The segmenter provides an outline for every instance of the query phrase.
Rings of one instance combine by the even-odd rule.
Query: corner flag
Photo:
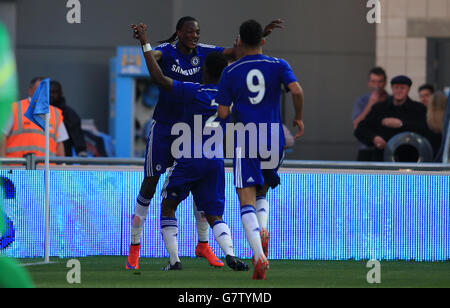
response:
[[[33,95],[32,100],[31,98],[30,104],[25,114],[26,117],[41,128],[43,130],[45,130],[45,120],[44,115],[49,113],[49,100],[50,80],[48,77],[40,82],[39,86]]]

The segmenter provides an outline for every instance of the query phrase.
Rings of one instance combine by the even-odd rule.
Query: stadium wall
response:
[[[129,23],[143,21],[150,26],[152,45],[174,33],[176,20],[185,15],[192,15],[200,21],[202,42],[231,47],[237,34],[240,23],[252,17],[265,24],[274,18],[283,18],[286,28],[269,36],[264,52],[272,56],[285,58],[290,63],[304,88],[306,97],[305,112],[305,135],[296,144],[292,152],[287,154],[287,159],[344,160],[355,160],[358,144],[353,136],[351,113],[354,100],[367,91],[367,73],[375,63],[375,25],[368,24],[366,20],[367,11],[366,1],[356,0],[337,1],[333,0],[285,0],[277,1],[245,0],[214,1],[202,0],[158,0],[152,1],[130,0],[81,0],[81,24],[67,24],[66,19],[66,1],[56,0],[16,0],[17,20],[17,57],[21,97],[25,96],[29,80],[36,75],[46,75],[61,81],[68,103],[84,118],[93,118],[101,131],[108,132],[108,71],[109,59],[114,56],[117,45],[135,45],[129,30]],[[288,95],[284,115],[285,122],[290,128],[294,111]]]
[[[376,35],[376,64],[385,68],[388,76],[395,76],[401,74],[406,74],[411,78],[413,82],[410,95],[414,100],[419,100],[418,88],[426,82],[433,83],[437,82],[431,75],[435,72],[427,72],[428,39],[444,38],[448,39],[450,31],[450,0],[416,0],[386,1],[382,1],[382,14],[384,17],[384,22],[377,24]],[[443,63],[435,62],[433,66],[445,65]],[[437,87],[443,85],[433,84]],[[439,61],[436,57],[435,61]]]
[[[448,173],[346,171],[318,170],[314,171],[286,170],[281,171],[281,185],[267,196],[271,206],[268,227],[271,236],[269,254],[270,259],[327,260],[367,259],[392,260],[440,261],[450,260],[450,202],[448,191],[450,180]],[[50,255],[57,257],[78,257],[96,255],[127,255],[135,200],[143,176],[143,172],[105,171],[50,171]],[[3,250],[6,255],[19,258],[44,256],[44,172],[40,170],[0,170],[0,174],[5,192],[4,209],[14,227],[14,241]],[[252,256],[240,219],[238,201],[232,181],[232,173],[226,172],[226,207],[224,219],[231,227],[236,255],[247,259]],[[148,218],[144,231],[141,253],[143,257],[167,257],[160,232],[159,221],[161,197],[158,192],[151,204]],[[191,196],[180,205],[177,215],[179,226],[179,245],[180,255],[193,257],[197,238]],[[210,232],[210,243],[219,255],[223,255]],[[164,178],[159,183],[157,191],[161,191]]]

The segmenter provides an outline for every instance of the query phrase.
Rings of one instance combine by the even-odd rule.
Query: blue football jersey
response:
[[[271,123],[276,124],[279,131],[279,146],[281,150],[285,143],[283,130],[281,124],[280,105],[282,84],[287,87],[290,83],[298,81],[288,63],[284,60],[259,54],[246,56],[227,67],[223,72],[219,85],[219,92],[216,98],[216,102],[220,105],[231,106],[233,103],[233,112],[236,122],[246,125],[254,122],[259,129],[261,124],[267,124],[267,147],[271,148]]]
[[[226,121],[222,120],[218,117],[217,110],[218,104],[214,101],[218,93],[218,86],[213,84],[203,84],[187,82],[181,82],[173,80],[172,94],[183,101],[183,114],[181,122],[188,124],[191,131],[191,145],[192,157],[194,157],[194,149],[203,150],[206,141],[215,135],[215,130],[211,128],[211,135],[203,135],[203,128],[208,127],[213,128],[220,127],[224,135]],[[216,144],[219,148],[212,147],[211,149],[215,152],[222,152],[221,156],[215,158],[223,158],[223,144],[221,142]],[[194,135],[195,130],[200,130],[198,136],[201,134],[201,138],[197,139]],[[201,122],[194,123],[195,117],[201,115]],[[220,141],[223,141],[223,135],[221,139]]]
[[[223,48],[199,43],[196,48],[191,54],[187,55],[180,53],[177,49],[177,44],[164,43],[156,47],[155,50],[160,50],[162,53],[162,57],[159,63],[163,73],[174,80],[200,83],[202,76],[202,67],[206,58],[210,52],[216,51],[221,52],[225,49]],[[158,122],[172,124],[181,120],[183,112],[183,107],[180,103],[180,97],[176,97],[172,92],[160,88],[160,96],[154,112],[153,119]]]

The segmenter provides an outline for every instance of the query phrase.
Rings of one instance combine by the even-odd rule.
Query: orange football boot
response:
[[[131,244],[130,247],[127,263],[126,265],[126,269],[139,269],[139,254],[141,245],[140,244],[136,245]]]
[[[253,280],[265,280],[266,276],[265,275],[266,272],[269,268],[269,263],[265,255],[261,255],[259,259],[254,268],[253,276],[252,277]]]
[[[195,253],[197,257],[201,257],[206,258],[210,265],[212,266],[219,267],[223,267],[224,263],[216,256],[212,249],[207,242],[198,242]]]

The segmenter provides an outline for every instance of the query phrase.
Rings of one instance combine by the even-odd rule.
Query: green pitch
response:
[[[450,287],[450,262],[419,262],[387,261],[381,262],[381,284],[369,284],[366,279],[367,274],[370,268],[366,268],[366,261],[304,261],[270,260],[270,268],[265,281],[251,281],[252,268],[249,272],[235,272],[227,267],[218,269],[210,267],[204,259],[182,258],[183,271],[163,272],[159,269],[167,263],[167,259],[147,258],[141,258],[140,271],[128,271],[124,269],[126,257],[102,256],[95,257],[76,258],[80,261],[81,273],[81,284],[69,284],[66,279],[67,274],[70,269],[66,267],[68,259],[51,258],[55,263],[44,265],[35,265],[26,267],[31,275],[36,287],[48,288],[61,287],[129,287],[178,288],[233,288],[262,287],[266,288],[279,287],[291,288],[312,287]],[[20,259],[22,263],[40,261],[35,259]],[[251,260],[245,260],[250,264]]]

